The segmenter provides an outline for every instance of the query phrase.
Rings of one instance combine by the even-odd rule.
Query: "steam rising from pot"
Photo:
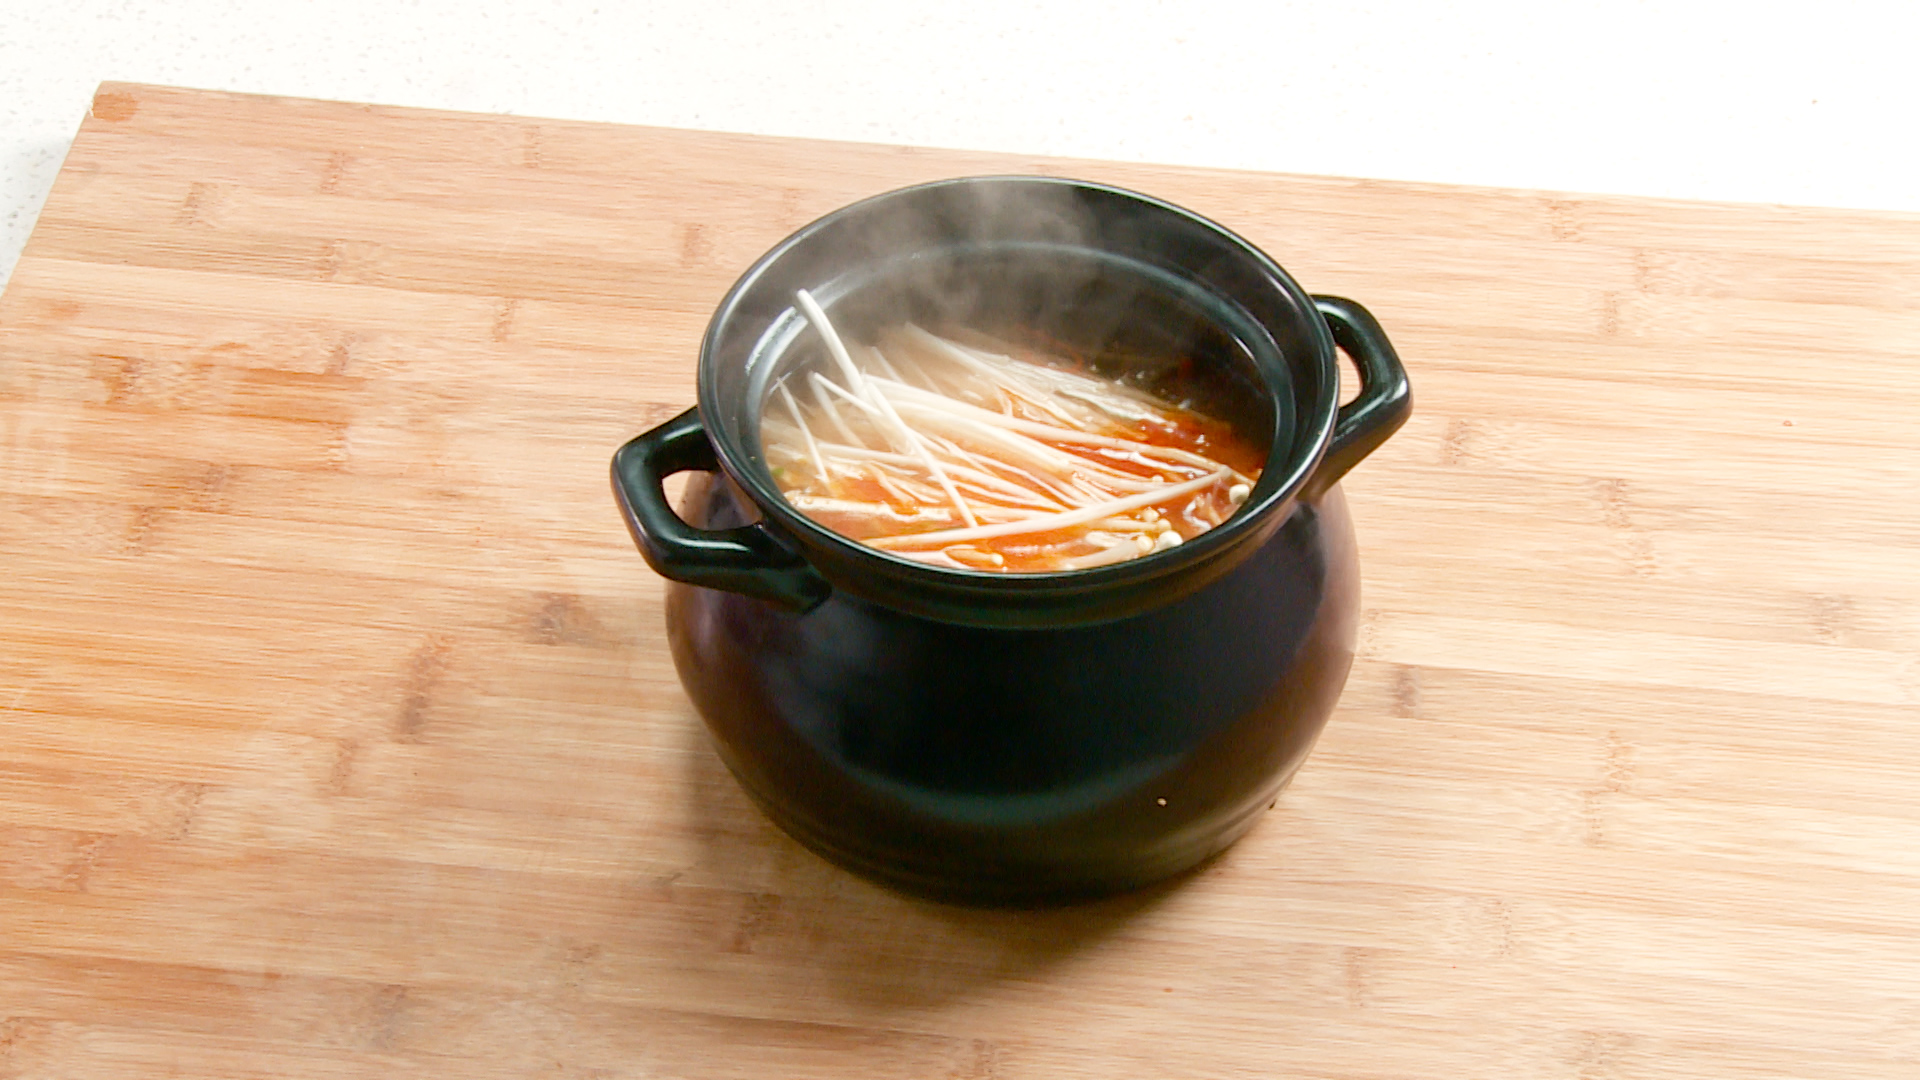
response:
[[[1070,188],[960,185],[908,212],[867,216],[839,242],[856,250],[835,260],[853,271],[795,292],[795,305],[811,332],[797,333],[769,376],[760,423],[765,457],[792,506],[837,532],[905,557],[955,569],[1029,571],[1086,569],[1168,550],[1220,524],[1245,500],[1266,456],[1273,415],[1241,344],[1183,286],[1177,269],[1118,254],[1132,249],[1128,220],[1109,221],[1101,231]]]

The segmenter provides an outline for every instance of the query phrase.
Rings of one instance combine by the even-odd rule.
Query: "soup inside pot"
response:
[[[1175,292],[1096,260],[1006,259],[996,267],[921,259],[876,287],[844,289],[830,311],[805,289],[796,292],[792,340],[765,385],[759,425],[764,462],[787,503],[826,529],[897,556],[953,569],[1016,573],[1084,570],[1164,552],[1231,519],[1258,482],[1279,423],[1241,344]]]

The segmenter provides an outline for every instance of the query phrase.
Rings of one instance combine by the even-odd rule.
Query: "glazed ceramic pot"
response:
[[[1352,662],[1360,587],[1354,539],[1337,480],[1396,430],[1411,411],[1406,373],[1374,318],[1352,301],[1307,295],[1275,262],[1224,228],[1167,203],[1106,186],[1044,178],[986,176],[904,189],[849,206],[802,229],[757,262],[728,293],[708,327],[699,358],[697,407],[622,446],[613,462],[614,492],[641,554],[667,579],[669,636],[680,677],[741,786],[787,831],[828,858],[911,891],[966,901],[1019,903],[1086,897],[1139,886],[1194,867],[1248,830],[1302,763],[1335,704]],[[1140,384],[1176,379],[1182,395],[1269,445],[1264,469],[1242,509],[1222,525],[1168,551],[1104,567],[1060,573],[1006,574],[934,567],[850,541],[808,520],[782,499],[762,455],[758,423],[769,388],[808,344],[811,332],[793,297],[807,288],[852,338],[900,317],[1045,337],[1082,351],[1160,367],[1112,373]],[[1339,405],[1337,342],[1362,375],[1358,397]],[[667,475],[694,472],[677,512],[662,493]]]

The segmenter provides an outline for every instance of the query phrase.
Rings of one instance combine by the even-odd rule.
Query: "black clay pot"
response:
[[[671,584],[666,612],[677,670],[731,770],[777,823],[825,856],[909,890],[973,902],[1029,902],[1086,897],[1142,885],[1192,867],[1243,834],[1301,764],[1334,706],[1352,661],[1359,591],[1353,535],[1336,480],[1401,426],[1411,409],[1406,374],[1376,322],[1356,303],[1306,294],[1264,254],[1217,225],[1163,202],[1104,186],[1042,178],[998,177],[948,181],[876,196],[810,224],[752,266],[721,304],[702,343],[697,407],[623,446],[613,461],[614,490],[641,553]],[[793,301],[807,288],[851,337],[898,316],[1045,336],[1090,353],[1186,359],[1173,378],[1206,409],[1271,440],[1264,471],[1242,510],[1224,524],[1164,553],[1087,571],[1011,575],[931,567],[846,540],[803,517],[780,498],[760,451],[758,419],[768,387],[811,334]],[[1336,341],[1363,376],[1358,398],[1339,406]],[[661,481],[694,470],[680,515],[668,507]],[[1151,384],[1157,371],[1115,372]]]

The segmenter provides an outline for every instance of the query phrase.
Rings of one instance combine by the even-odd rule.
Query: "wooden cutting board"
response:
[[[1920,218],[1259,175],[470,116],[108,84],[100,91],[0,306],[0,1077],[1345,1078],[1887,1078],[1920,1074]],[[1363,650],[1334,723],[1279,806],[1231,853],[1179,885],[1093,906],[1039,913],[970,911],[895,896],[822,862],[766,823],[721,768],[676,681],[663,642],[660,582],[631,550],[606,487],[612,449],[691,402],[696,345],[710,309],[747,263],[794,227],[858,197],[937,176],[1014,170],[1103,179],[1184,203],[1250,236],[1314,291],[1354,296],[1380,316],[1412,369],[1417,418],[1348,481],[1367,583]]]

